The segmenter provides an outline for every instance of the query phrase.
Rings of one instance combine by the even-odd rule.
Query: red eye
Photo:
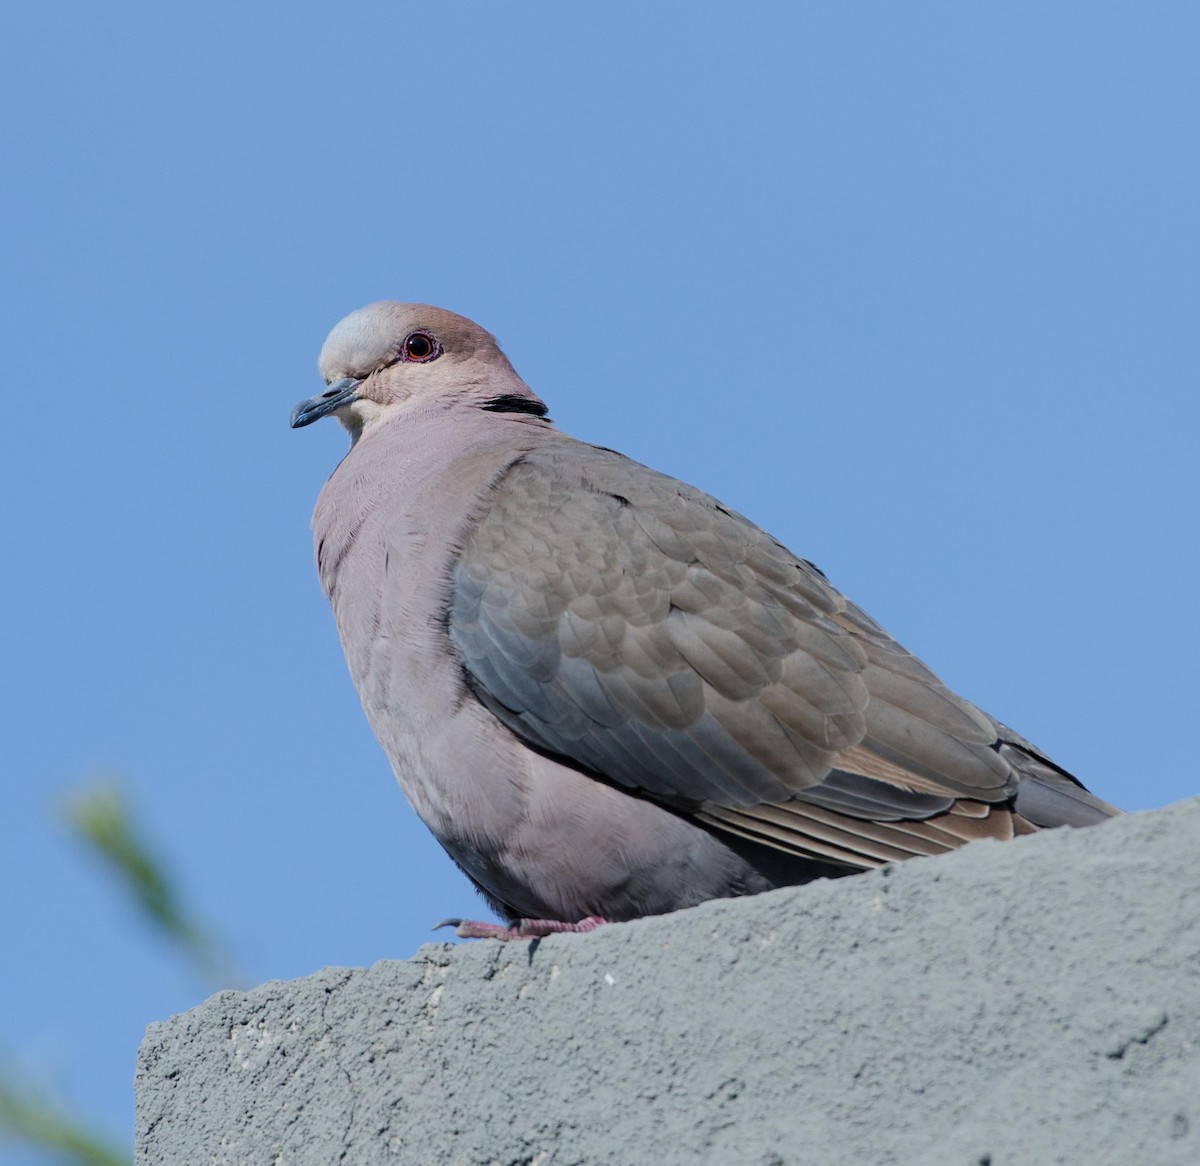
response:
[[[402,355],[404,360],[414,362],[426,362],[432,360],[441,355],[442,349],[436,337],[429,333],[422,331],[411,333],[404,341]]]

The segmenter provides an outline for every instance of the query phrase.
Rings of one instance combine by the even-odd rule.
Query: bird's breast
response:
[[[446,769],[447,741],[463,711],[463,674],[445,625],[453,564],[496,479],[537,440],[538,430],[498,424],[494,415],[453,419],[443,415],[382,425],[357,443],[324,486],[312,520],[321,585],[330,600],[349,670],[371,725],[410,801],[431,827],[444,816],[443,793],[457,778]]]

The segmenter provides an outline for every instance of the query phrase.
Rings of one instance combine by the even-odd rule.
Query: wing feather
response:
[[[613,782],[691,813],[708,825],[794,853],[856,868],[952,848],[972,838],[1012,835],[1009,807],[1019,779],[1042,767],[1052,793],[1028,799],[1032,814],[1051,817],[1059,806],[1081,817],[1094,811],[1085,790],[1012,733],[1002,741],[998,723],[956,695],[808,563],[708,496],[613,453],[556,436],[516,461],[495,487],[467,538],[453,571],[448,628],[471,686],[497,717],[532,744]]]

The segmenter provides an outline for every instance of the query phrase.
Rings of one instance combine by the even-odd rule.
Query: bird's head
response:
[[[319,370],[328,388],[324,392],[301,402],[292,413],[291,426],[297,429],[330,414],[337,417],[355,441],[375,425],[400,411],[433,402],[544,417],[546,406],[518,376],[491,334],[469,319],[443,309],[421,304],[380,301],[360,309],[343,318],[330,333],[320,353]]]

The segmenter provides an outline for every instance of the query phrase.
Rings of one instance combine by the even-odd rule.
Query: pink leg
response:
[[[598,916],[589,916],[575,923],[536,919],[520,919],[515,925],[508,927],[501,924],[455,919],[447,919],[438,924],[434,929],[450,926],[454,927],[457,936],[461,938],[495,939],[504,942],[516,940],[535,939],[559,933],[584,933],[592,931],[610,921]]]

